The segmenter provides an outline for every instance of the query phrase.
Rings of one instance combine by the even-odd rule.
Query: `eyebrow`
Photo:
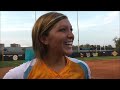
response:
[[[58,28],[64,28],[71,27],[69,28],[73,29],[72,26],[60,25],[62,26],[58,26]]]

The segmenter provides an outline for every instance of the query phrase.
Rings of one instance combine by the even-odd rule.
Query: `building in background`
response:
[[[19,44],[12,43],[14,44],[10,44],[10,47],[21,47],[21,45]]]
[[[4,48],[4,44],[1,44],[0,42],[0,48]]]

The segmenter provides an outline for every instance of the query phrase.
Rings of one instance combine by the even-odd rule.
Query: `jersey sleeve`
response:
[[[27,69],[31,64],[34,65],[35,61],[36,60],[32,60],[30,61],[29,61],[20,65],[21,66],[18,66],[10,70],[4,75],[3,79],[24,79],[24,74]]]
[[[87,63],[81,60],[75,59],[77,58],[72,58],[68,57],[70,60],[80,65],[84,71],[85,75],[85,79],[91,79],[91,72],[89,67]]]

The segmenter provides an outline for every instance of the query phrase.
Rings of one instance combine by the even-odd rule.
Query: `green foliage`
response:
[[[120,38],[115,37],[113,40],[115,43],[116,49],[114,49],[118,52],[120,52]]]
[[[26,61],[24,60],[19,60],[17,61],[0,61],[0,68],[7,67],[14,67],[18,66]]]
[[[85,60],[120,60],[120,56],[102,56],[100,57],[88,57],[78,58],[76,59]]]
[[[81,58],[79,57],[76,59],[85,60],[120,60],[120,56],[104,56],[100,57],[85,57]],[[17,61],[0,61],[0,68],[7,67],[14,67],[18,66],[26,61],[24,60],[19,60]]]

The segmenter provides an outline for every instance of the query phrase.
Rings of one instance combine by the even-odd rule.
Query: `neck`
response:
[[[59,54],[55,53],[51,52],[53,53],[48,53],[44,59],[43,60],[48,66],[53,67],[54,66],[65,65],[66,61],[65,63],[65,56],[61,55],[58,53]]]

